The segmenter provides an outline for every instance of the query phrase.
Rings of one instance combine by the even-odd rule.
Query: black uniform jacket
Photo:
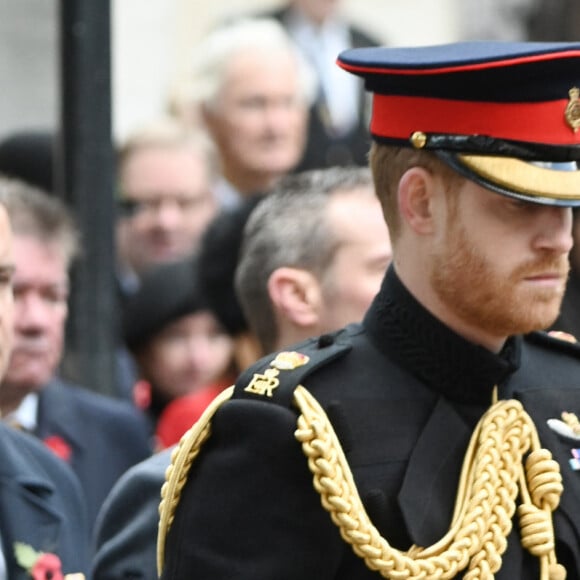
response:
[[[382,288],[361,325],[353,325],[335,335],[300,344],[295,350],[307,353],[315,363],[309,375],[297,378],[323,405],[339,437],[367,512],[389,545],[405,550],[413,544],[429,547],[448,531],[460,469],[473,428],[491,401],[494,384],[499,386],[499,398],[518,398],[533,419],[543,444],[560,464],[565,489],[554,518],[558,559],[568,570],[568,578],[580,578],[580,473],[569,466],[572,451],[580,442],[557,435],[547,424],[547,419],[560,418],[563,411],[580,412],[580,348],[539,333],[509,339],[499,356],[467,342],[446,328],[415,301],[390,268]],[[314,488],[306,458],[294,436],[298,411],[291,404],[291,388],[280,387],[272,399],[244,392],[253,372],[264,372],[273,354],[241,377],[233,399],[222,405],[213,418],[212,435],[191,467],[167,540],[164,579],[357,580],[379,578],[379,573],[371,571],[342,539]],[[538,561],[522,549],[515,522],[497,579],[539,579]],[[327,364],[317,364],[327,351]]]

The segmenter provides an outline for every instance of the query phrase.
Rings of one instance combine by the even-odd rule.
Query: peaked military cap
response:
[[[509,196],[543,204],[580,207],[580,70],[580,43],[483,42],[477,41],[434,46],[398,48],[364,48],[347,50],[339,55],[338,64],[346,70],[364,78],[367,90],[374,94],[371,127],[372,138],[379,142],[433,151],[458,172],[489,189]]]

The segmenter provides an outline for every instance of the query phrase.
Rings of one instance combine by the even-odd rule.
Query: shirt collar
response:
[[[239,191],[226,179],[222,177],[217,182],[214,187],[214,192],[222,209],[229,209],[237,207],[241,203],[242,197]]]
[[[37,426],[37,421],[39,398],[38,393],[29,393],[21,402],[19,406],[15,410],[4,417],[4,421],[10,424],[17,425],[22,429],[29,432],[34,432]]]

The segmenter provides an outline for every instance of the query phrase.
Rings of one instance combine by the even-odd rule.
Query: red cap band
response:
[[[489,135],[490,127],[494,128],[492,137],[500,139],[559,145],[573,145],[580,144],[580,131],[575,132],[566,121],[565,111],[569,101],[565,99],[546,102],[501,103],[451,100],[433,98],[374,94],[371,132],[374,136],[407,140],[416,131],[439,134],[476,135]]]

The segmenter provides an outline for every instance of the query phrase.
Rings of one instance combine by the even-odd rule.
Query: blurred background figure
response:
[[[54,177],[55,137],[52,132],[44,130],[24,130],[9,134],[0,143],[0,174],[21,180],[50,193],[54,193]]]
[[[201,290],[193,259],[186,260],[160,265],[148,272],[143,278],[140,287],[125,303],[123,314],[123,337],[136,362],[139,379],[136,383],[134,393],[136,405],[145,411],[149,419],[153,434],[160,414],[170,401],[216,383],[222,388],[230,384],[234,376],[233,349],[233,340],[209,308]]]
[[[219,209],[214,190],[218,174],[216,153],[212,141],[202,129],[183,126],[171,119],[161,119],[144,126],[129,137],[120,149],[118,159],[118,200],[119,208],[116,231],[118,297],[122,304],[138,287],[143,274],[157,265],[173,261],[193,255],[198,249],[200,239],[206,227]],[[119,396],[129,399],[137,376],[134,362],[123,344],[120,328],[116,355],[116,380]]]
[[[92,575],[92,580],[111,580],[121,578],[136,578],[157,580],[156,563],[156,542],[159,514],[160,488],[164,481],[164,473],[170,461],[171,447],[158,453],[130,469],[112,490],[102,508],[96,525],[95,546]],[[212,222],[203,237],[197,262],[199,282],[212,311],[233,339],[236,374],[260,356],[261,352],[248,326],[234,291],[234,276],[244,227],[249,215],[262,198],[255,196],[244,200],[236,207],[220,213]],[[178,440],[226,384],[212,383],[198,391],[171,401],[161,413],[156,430],[156,439],[160,447],[169,446]]]
[[[529,39],[529,32],[530,20],[534,17],[534,13],[540,0],[463,0],[457,3],[456,15],[461,23],[461,31],[460,35],[463,39],[470,40],[520,41]],[[557,5],[563,4],[561,0],[557,2],[549,2],[551,9],[558,11]]]
[[[557,3],[550,0],[527,0],[527,2],[533,9],[529,18],[528,27],[528,39],[536,41],[576,41],[580,40],[580,4],[575,0],[559,0]],[[525,0],[521,0],[524,4]]]
[[[186,129],[174,121],[168,119],[155,122],[139,130],[126,141],[119,152],[118,167],[119,201],[120,212],[117,229],[117,239],[121,286],[126,295],[137,288],[139,277],[152,266],[192,255],[196,250],[203,232],[218,210],[218,204],[213,190],[218,172],[215,151],[210,139],[199,129]]]
[[[378,40],[372,38],[362,30],[348,22],[340,10],[341,0],[287,0],[282,7],[270,14],[282,23],[309,63],[313,66],[319,80],[319,88],[317,97],[310,110],[306,150],[298,169],[303,170],[340,165],[344,166],[353,165],[365,166],[370,143],[368,124],[370,117],[370,99],[365,94],[362,81],[339,68],[335,63],[337,55],[344,49],[379,45]]]
[[[249,217],[266,195],[256,195],[242,200],[238,206],[221,212],[212,222],[204,235],[198,257],[198,273],[201,286],[209,306],[223,326],[234,339],[235,346],[234,351],[236,366],[238,372],[247,367],[263,354],[254,333],[250,330],[234,287],[234,280],[242,243],[244,229]]]
[[[237,296],[232,296],[234,308],[227,308],[235,269],[224,268],[200,270],[206,285],[216,290],[216,310],[237,329],[238,335],[252,336],[246,324],[258,332],[260,347],[254,349],[253,361],[274,347],[283,348],[318,333],[328,332],[346,323],[360,320],[375,294],[391,258],[390,240],[368,170],[355,168],[333,168],[284,178],[274,192],[234,213],[226,212],[213,221],[206,234],[200,255],[209,263],[221,252],[239,261],[236,288],[245,310],[238,310]],[[97,549],[93,564],[93,580],[106,580],[131,576],[151,580],[157,578],[155,561],[159,495],[170,460],[170,448],[135,466],[122,478],[109,495],[98,520],[96,536]],[[220,391],[203,391],[175,400],[167,406],[158,423],[159,438],[167,445],[175,444]],[[336,313],[325,313],[320,299],[328,299]],[[248,358],[241,370],[253,362]]]
[[[308,337],[325,333],[361,319],[377,292],[392,255],[390,240],[368,168],[336,168],[306,172],[285,178],[274,191],[261,202],[248,220],[236,275],[236,291],[249,325],[258,338],[264,352],[271,352]]]
[[[268,191],[282,176],[295,169],[303,154],[306,141],[308,108],[314,97],[316,84],[315,76],[279,23],[272,19],[241,19],[214,29],[196,48],[190,92],[190,103],[199,113],[217,147],[221,163],[222,178],[217,191],[219,200],[224,206],[231,207],[239,203],[241,198]]]
[[[234,345],[234,373],[227,384],[215,383],[189,395],[177,398],[168,404],[160,415],[156,430],[156,440],[160,447],[168,447],[178,442],[182,435],[201,414],[212,400],[227,386],[233,383],[238,373],[264,354],[255,335],[250,329],[234,289],[234,279],[242,241],[244,227],[251,213],[265,196],[255,196],[242,200],[239,206],[223,212],[213,220],[204,236],[197,262],[199,282],[204,293],[209,307],[232,338]]]
[[[35,435],[71,467],[78,477],[85,494],[91,526],[105,497],[118,478],[124,471],[150,454],[150,444],[145,423],[132,406],[92,392],[79,386],[67,383],[57,376],[64,349],[65,326],[68,312],[69,269],[79,250],[78,235],[71,216],[58,199],[21,181],[0,178],[0,201],[7,209],[14,233],[14,347],[7,371],[0,387],[0,409],[3,420]]]
[[[63,577],[61,573],[87,573],[89,562],[89,533],[83,496],[78,481],[69,468],[36,439],[9,427],[5,424],[0,424],[0,501],[2,548],[0,552],[0,577],[13,579],[38,576],[41,572],[35,558],[50,552],[52,568],[45,568],[43,576]],[[12,281],[14,266],[12,251],[12,234],[6,209],[0,205],[0,378],[4,375],[8,366],[13,343],[14,307]],[[16,548],[24,546],[29,558],[22,558],[22,550]]]
[[[315,170],[283,178],[273,192],[263,197],[249,215],[242,237],[238,242],[242,249],[228,255],[236,256],[235,295],[229,300],[230,284],[216,284],[208,295],[217,297],[215,308],[222,313],[228,304],[241,305],[244,320],[251,330],[243,335],[251,346],[238,369],[242,370],[262,355],[305,339],[335,330],[349,323],[360,321],[376,294],[391,257],[391,244],[368,169],[335,167],[322,170]],[[194,394],[174,401],[166,407],[158,423],[159,440],[165,447],[176,443],[221,389]]]
[[[156,549],[161,487],[165,480],[165,472],[170,464],[170,459],[173,447],[159,452],[129,469],[119,480],[107,498],[97,520],[91,573],[89,577],[93,580],[158,580],[156,561]]]

